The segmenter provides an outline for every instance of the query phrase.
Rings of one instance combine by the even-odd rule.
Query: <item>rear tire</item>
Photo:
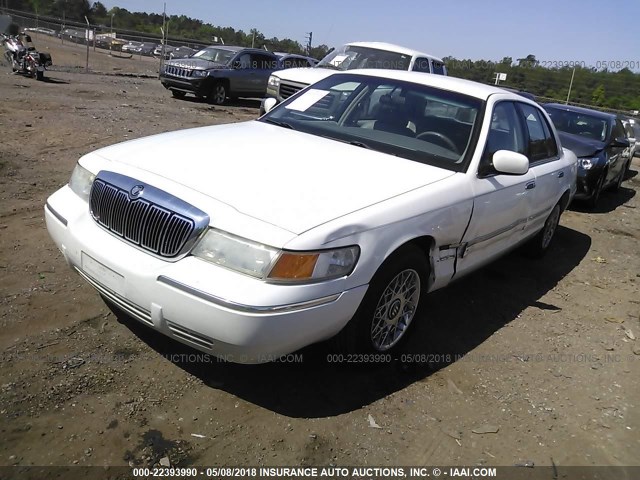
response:
[[[389,354],[397,350],[407,340],[407,332],[422,310],[425,300],[429,275],[428,261],[424,253],[417,246],[410,245],[400,249],[389,257],[378,270],[370,283],[369,287],[355,315],[345,327],[333,340],[333,344],[340,352],[363,354]]]
[[[557,229],[562,211],[561,208],[560,203],[556,204],[547,218],[543,227],[532,239],[528,241],[525,247],[527,256],[534,258],[540,258],[546,254],[553,242]]]
[[[45,80],[44,79],[44,72],[42,71],[36,71],[36,80],[41,81]]]

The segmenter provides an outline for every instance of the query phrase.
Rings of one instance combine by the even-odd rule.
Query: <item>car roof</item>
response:
[[[281,57],[291,57],[296,58],[307,59],[310,58],[303,55],[290,53],[284,52],[273,52],[276,56]]]
[[[616,115],[591,109],[576,106],[554,103],[547,103],[542,105],[547,108],[547,106],[562,110],[585,114],[600,118],[606,120],[615,119]]]
[[[207,48],[217,48],[223,50],[234,51],[232,52],[246,51],[254,53],[259,53],[271,55],[275,55],[273,53],[262,49],[238,46],[227,45],[213,44],[214,45],[209,45],[205,47],[202,47],[202,49]]]
[[[443,62],[441,58],[422,52],[398,45],[384,42],[352,42],[345,44],[348,46],[353,46],[366,47],[378,49],[391,51],[411,56],[418,56],[427,57],[431,59],[436,61]]]
[[[459,78],[427,73],[399,70],[375,69],[360,69],[341,72],[335,72],[334,75],[358,75],[371,76],[415,83],[460,93],[478,98],[486,101],[491,95],[498,94],[510,97],[514,99],[528,101],[526,98],[497,87]]]

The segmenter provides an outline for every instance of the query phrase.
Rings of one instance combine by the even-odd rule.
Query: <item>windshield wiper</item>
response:
[[[272,124],[285,128],[293,130],[297,129],[290,124],[286,122],[275,120],[268,118],[267,118],[262,121]]]

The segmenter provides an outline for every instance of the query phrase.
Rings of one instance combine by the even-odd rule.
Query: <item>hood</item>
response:
[[[450,176],[453,172],[336,141],[256,121],[214,126],[178,131],[126,142],[96,151],[95,155],[161,176],[229,205],[240,212],[297,234],[342,216]],[[214,219],[216,212],[209,212]]]
[[[222,68],[226,68],[226,65],[203,59],[191,57],[186,57],[188,58],[183,58],[170,60],[165,62],[165,66],[173,66],[197,70],[204,70],[216,68],[220,69]]]
[[[593,156],[606,147],[606,143],[602,142],[577,135],[564,132],[558,131],[562,146],[571,150],[575,153],[577,157],[588,157]]]
[[[318,67],[307,67],[305,68],[293,68],[274,72],[274,75],[280,78],[281,80],[290,81],[307,85],[315,83],[337,72],[336,70]]]

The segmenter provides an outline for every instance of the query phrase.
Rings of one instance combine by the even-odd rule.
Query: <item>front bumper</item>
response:
[[[601,168],[596,167],[586,170],[582,167],[578,167],[577,178],[577,190],[574,198],[578,200],[588,200],[593,196],[602,172]]]
[[[207,84],[206,77],[191,78],[177,77],[161,74],[160,76],[160,80],[163,86],[167,89],[181,91],[194,94],[198,96],[205,96],[210,92]]]
[[[45,219],[49,233],[69,264],[104,296],[134,318],[174,339],[222,359],[238,363],[265,363],[313,343],[330,338],[341,330],[355,313],[367,289],[366,285],[344,291],[339,288],[340,281],[308,285],[277,285],[268,283],[215,266],[191,256],[175,262],[162,260],[137,249],[102,229],[90,217],[87,204],[65,186],[49,198],[45,210]]]

